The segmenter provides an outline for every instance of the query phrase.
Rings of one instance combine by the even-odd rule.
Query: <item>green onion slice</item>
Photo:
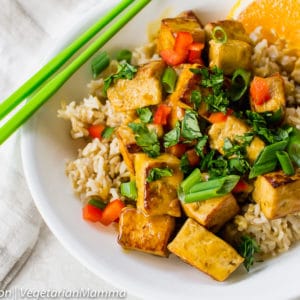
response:
[[[195,169],[194,169],[190,175],[180,184],[179,188],[180,192],[178,193],[188,193],[193,186],[197,183],[201,182],[202,180],[201,171],[197,168]]]
[[[286,141],[281,141],[267,146],[263,149],[258,157],[254,163],[253,167],[252,167],[249,175],[249,179],[251,179],[259,175],[261,175],[269,172],[274,171],[277,165],[277,159],[276,152],[278,151],[282,151],[286,148],[288,141],[289,140],[284,140]]]
[[[164,90],[168,93],[173,93],[175,89],[177,80],[177,76],[178,77],[176,72],[173,68],[169,67],[167,67],[164,72],[161,79]]]
[[[91,67],[93,78],[96,79],[100,73],[106,69],[109,66],[110,60],[109,56],[106,51],[102,52],[98,55],[93,58],[91,62]]]
[[[224,29],[220,26],[216,26],[216,28],[215,26],[212,32],[212,38],[213,38],[215,42],[220,43],[226,43],[228,39],[227,34]]]
[[[121,195],[126,197],[132,199],[136,200],[137,198],[137,192],[136,185],[135,181],[131,181],[129,182],[121,183],[120,187]]]
[[[242,98],[242,97],[245,93],[246,92],[250,82],[251,73],[243,69],[239,68],[234,73],[232,78],[232,82],[231,86],[229,90],[229,94],[231,98],[232,101],[237,101]]]
[[[219,197],[229,193],[235,187],[239,180],[241,176],[233,175],[229,175],[227,176],[202,182],[196,184],[187,191],[179,188],[178,195],[180,200],[185,203],[189,203],[201,201],[210,199],[215,197]]]
[[[102,210],[106,207],[107,203],[104,202],[100,200],[96,199],[92,199],[88,201],[88,205],[89,204],[98,208]]]
[[[116,59],[119,61],[126,61],[128,63],[132,62],[131,61],[132,56],[132,52],[131,51],[126,49],[121,49],[123,50],[118,51],[116,55]]]
[[[299,168],[300,166],[300,130],[293,128],[293,131],[290,137],[287,149],[287,151],[292,161],[296,163]]]
[[[277,157],[282,169],[285,174],[290,175],[294,175],[295,173],[295,171],[293,165],[287,152],[285,151],[277,151],[276,154]]]

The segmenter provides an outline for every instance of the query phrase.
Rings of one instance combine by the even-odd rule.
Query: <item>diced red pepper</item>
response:
[[[246,192],[249,188],[249,187],[248,183],[243,180],[244,179],[240,179],[238,183],[236,185],[232,191],[233,193],[237,193]]]
[[[179,158],[181,158],[184,153],[186,152],[187,146],[188,145],[181,143],[179,143],[177,144],[167,148],[166,151],[171,154]]]
[[[89,134],[92,138],[97,138],[101,139],[102,138],[102,134],[105,128],[105,125],[101,124],[96,124],[98,125],[92,125],[88,128]]]
[[[256,105],[261,105],[271,99],[271,96],[268,84],[267,83],[266,79],[261,77],[255,76],[251,83],[250,88],[250,93],[251,97]]]
[[[193,42],[193,37],[191,33],[187,32],[178,32],[176,37],[174,47],[174,51],[178,53],[183,53],[187,55],[190,46]]]
[[[178,32],[176,37],[175,39],[175,43],[173,49],[167,49],[160,51],[160,55],[162,58],[168,65],[175,66],[185,62],[187,60],[189,52],[188,48],[193,42],[193,38],[190,32]]]
[[[122,210],[125,206],[124,202],[119,199],[117,199],[112,201],[111,201],[104,209],[102,217],[100,221],[102,224],[107,226],[118,219],[120,216]]]
[[[153,122],[154,124],[165,125],[166,125],[168,120],[168,116],[169,116],[172,110],[173,109],[169,106],[165,104],[160,104],[157,109],[154,115]]]
[[[225,114],[221,112],[215,112],[211,113],[208,119],[209,122],[213,124],[218,123],[225,122],[227,120],[228,116],[230,116],[233,112],[233,110],[232,109],[228,109],[226,114]]]
[[[196,149],[191,149],[187,151],[186,152],[187,158],[191,166],[194,167],[198,165],[200,161],[200,159],[195,150]]]
[[[103,212],[102,210],[90,204],[86,204],[83,208],[82,211],[83,219],[93,222],[97,222],[102,220]]]
[[[212,112],[208,119],[210,123],[214,124],[217,123],[225,122],[226,121],[228,116],[226,116],[228,115],[221,112],[214,112],[213,114]]]
[[[204,48],[204,43],[193,43],[189,46],[188,50],[189,50],[188,58],[188,62],[191,63],[197,63],[202,65],[204,64],[202,59],[201,56],[202,51]]]
[[[172,49],[165,49],[167,50],[162,50],[160,53],[160,55],[165,62],[169,65],[171,66],[175,66],[180,64],[184,62],[186,58],[186,55],[182,54],[180,54],[176,52]]]

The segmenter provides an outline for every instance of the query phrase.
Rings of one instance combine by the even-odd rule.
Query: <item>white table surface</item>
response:
[[[48,52],[58,39],[64,35],[76,20],[101,0],[0,0],[0,97],[2,101],[31,75],[37,71]],[[67,252],[49,230],[43,222],[36,248],[25,265],[10,285],[9,290],[29,289],[34,290],[77,290],[81,288],[92,290],[114,290],[118,288],[109,284],[103,279],[99,278],[82,265]],[[137,299],[128,291],[126,299]],[[0,180],[6,175],[0,172]]]

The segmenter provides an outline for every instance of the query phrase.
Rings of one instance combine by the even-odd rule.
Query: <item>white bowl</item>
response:
[[[35,115],[25,126],[22,136],[22,155],[26,178],[36,205],[47,224],[56,236],[69,251],[91,270],[111,283],[145,299],[193,299],[197,297],[201,299],[254,299],[289,299],[300,295],[300,288],[297,269],[298,267],[299,247],[295,247],[285,254],[257,265],[248,275],[241,266],[224,284],[217,282],[171,255],[169,259],[165,259],[135,252],[124,252],[117,243],[114,229],[101,226],[94,226],[82,220],[81,213],[81,204],[72,192],[71,185],[64,171],[66,160],[73,158],[77,155],[78,142],[71,139],[69,133],[70,128],[67,122],[57,118],[57,111],[62,100],[69,102],[73,100],[80,100],[87,95],[86,85],[91,79],[89,61],[77,71],[74,75]],[[143,44],[146,40],[147,24],[167,12],[172,15],[187,9],[195,9],[203,23],[214,20],[225,18],[235,0],[204,0],[200,1],[186,0],[154,0],[104,48],[109,49],[133,47]],[[53,56],[104,13],[103,12],[114,5],[117,1],[101,1],[98,7],[93,7],[93,12],[83,18],[74,31],[63,40],[53,52]]]

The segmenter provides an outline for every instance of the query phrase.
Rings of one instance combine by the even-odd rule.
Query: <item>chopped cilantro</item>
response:
[[[192,168],[190,164],[186,153],[181,157],[180,164],[180,170],[185,174],[187,174],[191,172],[192,170]]]
[[[248,273],[250,269],[250,268],[254,263],[254,258],[255,254],[260,252],[260,249],[256,241],[249,236],[247,235],[241,237],[241,242],[238,248],[239,253],[245,258],[244,263],[243,263],[247,271]]]
[[[207,135],[203,135],[205,136],[200,137],[197,144],[196,143],[195,149],[196,153],[201,157],[205,156],[204,155],[203,150],[208,140],[208,136]]]
[[[116,80],[121,79],[127,79],[132,80],[134,76],[137,71],[137,69],[136,67],[131,65],[124,61],[119,64],[118,69],[116,73],[111,75],[104,79],[104,92],[106,93],[111,84],[115,82]]]
[[[191,101],[194,105],[194,108],[197,109],[198,109],[202,100],[202,96],[200,91],[198,90],[193,90],[191,93]]]
[[[165,168],[152,168],[150,171],[148,176],[147,177],[147,182],[150,182],[158,180],[162,178],[163,177],[167,177],[172,176],[173,172],[173,170],[167,167]]]
[[[143,107],[145,108],[138,108],[136,111],[140,119],[143,123],[150,123],[152,120],[153,115],[151,110],[147,107]]]
[[[156,157],[161,154],[160,153],[160,144],[156,133],[154,130],[150,131],[144,123],[129,123],[128,126],[132,129],[135,134],[135,137],[137,145],[141,147],[144,152],[150,157]]]
[[[186,110],[184,118],[181,125],[182,129],[182,137],[187,138],[185,139],[191,140],[196,139],[202,136],[202,133],[201,133],[198,121],[198,116],[196,112],[192,110]]]
[[[167,148],[177,144],[179,142],[180,134],[180,122],[178,121],[173,129],[166,134],[164,136],[164,147]]]

